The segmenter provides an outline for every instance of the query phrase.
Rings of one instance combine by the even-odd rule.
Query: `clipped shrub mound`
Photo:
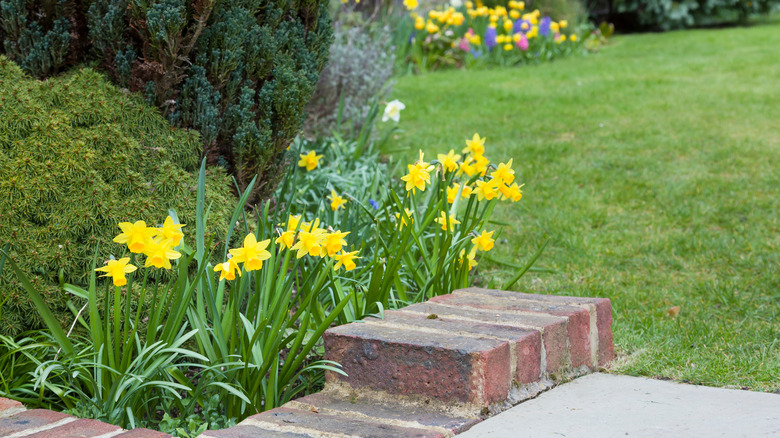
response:
[[[204,149],[212,162],[223,164],[233,172],[243,189],[255,175],[260,175],[250,202],[270,194],[284,173],[285,150],[301,129],[305,117],[304,108],[311,96],[327,59],[332,31],[326,0],[289,1],[285,0],[178,0],[144,1],[110,0],[39,2],[24,0],[6,0],[0,3],[0,35],[5,53],[32,74],[41,77],[52,75],[78,63],[94,60],[121,86],[144,93],[176,125],[200,130]]]
[[[162,223],[168,209],[175,209],[183,223],[194,223],[196,175],[200,154],[200,139],[196,132],[170,128],[168,122],[138,96],[118,90],[94,70],[86,69],[43,82],[26,77],[17,65],[0,55],[0,194],[0,246],[11,245],[11,253],[24,269],[64,323],[73,317],[65,305],[67,298],[58,288],[60,272],[65,281],[82,285],[90,271],[96,246],[100,244],[101,254],[122,255],[123,248],[110,240],[120,232],[116,223],[146,216]],[[5,299],[0,332],[13,335],[42,324],[27,296],[7,271],[0,278],[0,303]],[[206,201],[211,202],[212,223],[226,227],[235,202],[229,179],[221,168],[211,168]],[[225,230],[213,229],[213,233],[224,234]]]

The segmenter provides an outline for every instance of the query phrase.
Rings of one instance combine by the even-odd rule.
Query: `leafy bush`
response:
[[[337,23],[334,32],[334,41],[330,49],[329,61],[322,73],[315,92],[307,107],[308,117],[305,128],[309,135],[328,135],[334,130],[340,131],[339,122],[345,121],[349,129],[360,130],[366,121],[371,101],[375,98],[381,99],[390,94],[393,84],[388,82],[393,72],[395,59],[389,27],[377,25],[353,26]]]
[[[174,129],[139,97],[120,91],[93,70],[85,69],[43,82],[27,78],[16,65],[0,55],[0,193],[0,248],[10,243],[13,253],[63,324],[73,316],[66,310],[67,299],[59,290],[60,277],[69,282],[84,284],[96,245],[107,253],[118,254],[120,246],[109,241],[117,222],[142,215],[153,223],[162,222],[165,210],[172,208],[185,213],[180,219],[185,223],[193,219],[196,182],[194,174],[199,154],[199,138],[195,132]],[[43,323],[16,281],[5,275],[0,280],[0,296],[7,297],[0,332],[14,335]],[[229,206],[232,202],[229,183],[222,169],[214,168],[209,170],[211,217],[222,219],[212,232],[224,235]]]
[[[96,60],[117,83],[134,91],[144,92],[152,103],[161,108],[168,118],[179,126],[200,130],[204,149],[212,163],[220,162],[232,170],[242,189],[256,175],[262,175],[249,201],[271,193],[284,171],[284,151],[301,129],[304,118],[304,107],[314,91],[320,72],[326,63],[332,31],[325,1],[250,0],[239,2],[224,0],[162,0],[148,1],[109,0],[41,2],[21,0],[4,0],[0,8],[6,54],[36,76],[46,76],[83,61]]]
[[[750,15],[768,13],[780,5],[780,0],[754,0],[750,1],[736,0],[684,0],[680,1],[664,0],[612,0],[610,9],[619,16],[622,30],[665,30],[685,28],[723,23],[745,23]]]

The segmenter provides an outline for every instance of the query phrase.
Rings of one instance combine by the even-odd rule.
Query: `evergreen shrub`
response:
[[[143,217],[162,223],[168,209],[175,209],[182,223],[193,223],[200,139],[195,131],[175,129],[139,96],[119,90],[93,69],[83,69],[46,81],[38,81],[25,76],[18,66],[0,55],[0,194],[0,248],[10,243],[12,255],[28,274],[64,324],[73,318],[66,306],[67,298],[58,285],[61,277],[71,283],[84,284],[91,267],[96,245],[100,245],[101,253],[121,256],[123,248],[110,240],[120,232],[116,223]],[[6,269],[0,279],[0,302],[6,299],[0,333],[14,335],[43,324],[26,295]],[[225,233],[235,199],[231,194],[231,183],[222,168],[215,167],[210,170],[207,199],[212,202],[210,213],[223,228],[210,230],[221,235]]]
[[[260,175],[250,202],[270,194],[284,172],[285,150],[301,129],[305,117],[304,108],[311,96],[327,59],[332,31],[326,0],[64,0],[45,2],[30,0],[1,0],[0,11],[5,53],[33,75],[43,77],[80,62],[95,61],[122,87],[141,92],[175,124],[200,131],[204,150],[212,163],[219,163],[232,171],[243,189],[255,175]]]

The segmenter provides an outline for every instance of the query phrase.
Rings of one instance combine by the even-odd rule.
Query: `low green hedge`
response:
[[[60,278],[71,283],[83,283],[90,269],[96,245],[101,245],[101,253],[120,255],[121,248],[110,239],[119,232],[116,223],[139,217],[151,218],[162,223],[169,208],[181,213],[181,221],[186,224],[194,210],[197,166],[200,158],[199,135],[194,131],[175,129],[140,97],[120,90],[91,69],[80,69],[61,77],[40,81],[26,77],[16,64],[0,56],[0,194],[0,246],[10,245],[11,251],[62,321],[66,324],[72,317],[58,285]],[[42,322],[26,296],[8,271],[0,275],[0,302],[4,302],[0,333],[14,335],[31,328],[40,327]],[[208,186],[212,217],[226,218],[235,202],[229,179],[221,168],[211,168]],[[214,224],[227,228],[227,220],[213,220]]]

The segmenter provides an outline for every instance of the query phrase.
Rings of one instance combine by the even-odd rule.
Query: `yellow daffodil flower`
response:
[[[494,240],[491,238],[495,231],[488,232],[484,229],[481,234],[476,236],[476,237],[470,241],[479,249],[483,251],[487,251],[491,250],[494,246]]]
[[[457,161],[460,159],[461,155],[456,155],[453,149],[450,149],[448,154],[437,154],[437,158],[441,163],[445,170],[450,171],[450,172],[455,170],[459,167]]]
[[[147,227],[145,221],[136,221],[135,223],[123,222],[118,224],[122,232],[113,239],[114,242],[127,244],[129,250],[133,253],[143,253],[148,240],[157,233],[156,229]]]
[[[403,0],[403,4],[407,9],[408,10],[415,10],[419,5],[418,0]]]
[[[218,264],[213,268],[214,272],[220,272],[220,276],[219,281],[224,279],[232,281],[236,278],[236,273],[241,276],[241,271],[236,262],[232,258],[227,261],[223,263]]]
[[[166,239],[172,239],[173,243],[173,247],[178,246],[182,239],[183,235],[181,228],[185,226],[185,224],[175,224],[171,216],[167,216],[162,226],[156,229],[158,235]]]
[[[513,183],[509,188],[509,190],[506,195],[506,197],[510,199],[514,202],[518,202],[522,197],[522,191],[519,189],[523,186],[518,186],[517,183]]]
[[[460,184],[454,184],[446,189],[447,197],[447,202],[451,204],[454,203],[455,199],[460,188]],[[468,198],[473,190],[468,186],[464,186],[460,196],[463,198]]]
[[[485,151],[485,147],[484,145],[486,138],[480,137],[478,133],[475,133],[471,140],[466,139],[466,148],[463,149],[462,153],[469,153],[473,155],[483,155]]]
[[[298,167],[305,167],[307,171],[311,171],[315,169],[318,165],[320,160],[324,155],[317,155],[315,151],[311,150],[306,154],[300,154],[300,159],[298,163]]]
[[[454,225],[460,224],[460,221],[456,220],[454,216],[449,216],[449,221],[447,221],[447,217],[446,213],[442,210],[440,217],[436,218],[435,222],[441,225],[441,230],[452,232],[454,229]]]
[[[468,269],[469,271],[478,264],[475,259],[476,253],[476,249],[472,249],[466,257],[465,253],[465,249],[463,249],[462,251],[461,249],[459,256],[461,260],[461,262],[465,264],[467,260],[468,264]]]
[[[113,283],[116,286],[123,286],[127,284],[125,274],[133,272],[138,268],[133,265],[129,265],[128,263],[130,259],[126,257],[118,260],[108,260],[106,266],[94,269],[95,271],[107,273],[100,277],[112,277]]]
[[[331,195],[326,198],[330,200],[331,201],[330,206],[333,211],[337,211],[339,207],[341,207],[348,202],[347,201],[347,200],[336,193],[335,190],[331,190]]]
[[[250,233],[245,238],[243,242],[243,247],[229,250],[229,253],[234,256],[230,259],[235,263],[244,263],[244,266],[247,271],[252,271],[261,269],[263,265],[263,261],[271,257],[271,254],[266,249],[270,243],[270,239],[258,242],[254,234]]]
[[[476,182],[477,187],[474,190],[478,197],[480,201],[484,199],[491,200],[498,195],[498,179],[492,179],[486,182],[481,180]]]
[[[475,162],[474,167],[477,173],[483,176],[485,175],[489,166],[490,162],[484,155],[475,155]]]
[[[425,167],[418,163],[413,165],[408,165],[408,169],[409,173],[401,178],[401,180],[406,182],[405,190],[414,192],[415,187],[423,192],[426,188],[426,183],[430,184],[430,171],[433,170],[432,166]],[[426,162],[421,164],[427,164]]]
[[[568,25],[568,24],[567,20],[560,20],[558,23],[560,28],[562,29],[567,27]]]
[[[454,203],[456,197],[459,189],[459,186],[456,184],[446,189],[447,201],[450,204]]]
[[[298,242],[290,248],[293,250],[297,250],[296,258],[300,259],[305,255],[310,255],[314,257],[322,255],[322,245],[326,238],[324,231],[318,228],[316,228],[310,232],[301,230],[298,234]]]
[[[289,250],[293,245],[294,240],[295,236],[295,230],[289,230],[281,233],[281,234],[275,241],[276,244],[280,244],[284,245]]]
[[[324,244],[326,252],[329,257],[333,257],[340,251],[342,251],[343,246],[348,243],[343,239],[351,232],[340,232],[340,230],[336,231],[328,234]]]
[[[506,45],[505,43],[503,47],[504,51],[511,51],[513,49],[513,45],[511,43],[507,43]]]
[[[469,156],[461,163],[458,175],[465,173],[467,176],[471,177],[477,174],[478,172],[474,164],[472,164],[475,160]]]
[[[356,265],[354,261],[356,259],[360,259],[355,255],[360,251],[346,252],[342,251],[342,253],[334,256],[334,258],[337,262],[334,267],[334,271],[338,269],[343,265],[347,271],[355,269]]]
[[[506,163],[500,163],[497,168],[491,174],[492,177],[500,180],[510,185],[514,180],[514,170],[511,168],[513,159],[511,159]]]
[[[173,250],[173,239],[165,239],[161,236],[156,237],[156,238],[148,240],[145,247],[144,252],[146,256],[145,267],[153,266],[159,268],[171,269],[171,265],[170,260],[174,260],[181,257],[181,253]]]
[[[512,30],[513,26],[513,22],[510,20],[504,20],[503,25],[503,26],[505,32],[509,32]]]
[[[401,214],[400,212],[396,213],[395,212],[396,221],[399,225],[399,229],[403,229],[403,226],[407,225],[406,220]],[[410,220],[410,222],[414,222],[412,217],[413,211],[407,208],[403,209],[405,210],[406,216],[408,216]]]
[[[286,229],[289,231],[295,231],[297,228],[302,216],[300,215],[288,215],[288,220],[286,225]],[[279,224],[280,226],[284,224]]]
[[[572,42],[576,42],[578,40],[578,36],[576,34],[572,34],[574,35],[571,35],[570,39]]]

